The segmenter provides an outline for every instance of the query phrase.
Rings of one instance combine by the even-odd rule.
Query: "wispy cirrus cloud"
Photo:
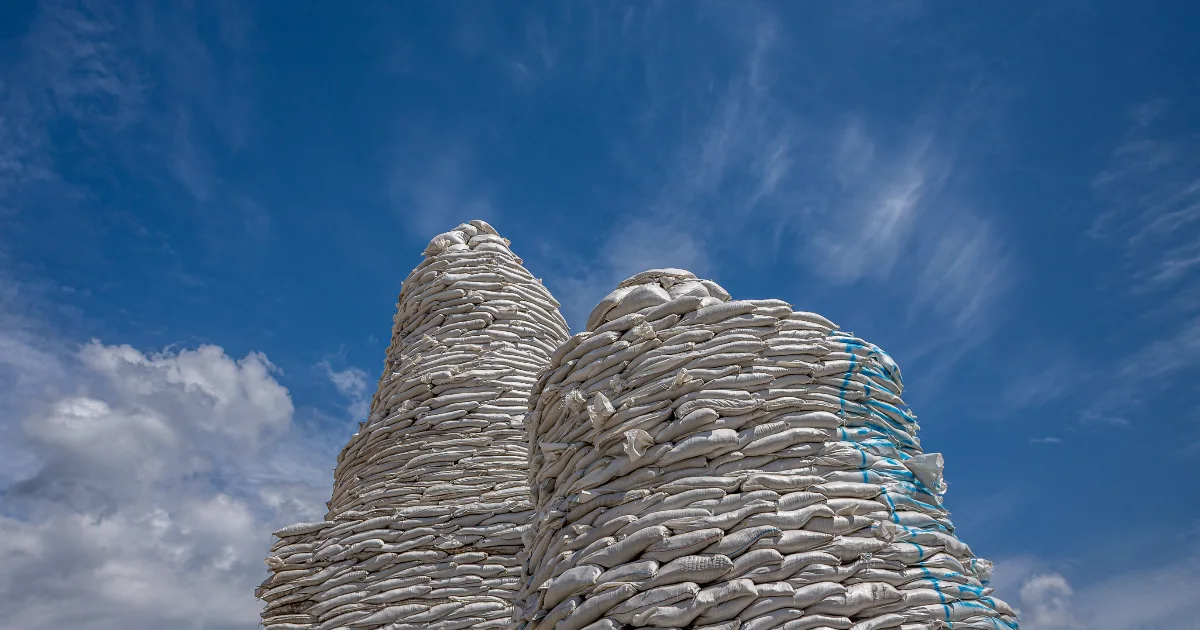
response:
[[[513,80],[519,86],[531,86],[537,83],[539,79],[554,72],[558,63],[560,42],[552,36],[547,23],[548,15],[531,15],[526,17],[524,25],[524,48],[506,60]]]
[[[1131,325],[1114,331],[1114,343],[1127,343],[1129,349],[1087,363],[1072,349],[1057,345],[1048,353],[1056,358],[1038,369],[1016,375],[1004,397],[1016,408],[1035,406],[1070,396],[1084,400],[1070,430],[1109,431],[1126,429],[1134,425],[1140,408],[1174,399],[1160,395],[1166,391],[1192,388],[1191,379],[1184,377],[1200,366],[1200,291],[1195,288],[1200,275],[1200,176],[1200,137],[1179,131],[1176,108],[1168,99],[1152,99],[1129,109],[1124,129],[1109,149],[1106,163],[1088,182],[1100,209],[1086,232],[1094,244],[1115,252],[1114,273],[1105,279],[1115,299],[1132,306]],[[1137,332],[1124,338],[1123,332]]]
[[[1121,254],[1122,268],[1118,284],[1138,304],[1150,305],[1137,314],[1145,332],[1138,335],[1134,349],[1115,364],[1111,373],[1118,375],[1097,406],[1085,410],[1085,417],[1110,418],[1133,405],[1141,404],[1169,388],[1194,388],[1184,374],[1193,374],[1200,365],[1200,293],[1196,290],[1200,270],[1200,136],[1180,131],[1177,108],[1167,99],[1154,99],[1137,105],[1129,113],[1128,128],[1112,150],[1109,162],[1091,181],[1092,189],[1105,210],[1094,220],[1089,234],[1101,243],[1114,246]]]
[[[976,327],[990,315],[999,294],[1003,292],[1011,281],[1005,253],[999,237],[987,222],[974,217],[966,217],[959,223],[950,225],[935,240],[930,254],[921,273],[915,301],[945,318],[956,332],[964,334]]]
[[[122,208],[108,208],[95,192],[101,183],[136,180],[148,186],[148,194],[170,209],[182,208],[209,237],[206,243],[213,249],[225,249],[229,243],[214,234],[240,219],[235,198],[246,199],[252,195],[216,167],[220,157],[245,145],[252,107],[245,95],[252,67],[245,57],[247,17],[229,4],[215,3],[180,11],[66,0],[39,3],[26,33],[14,45],[3,64],[4,81],[0,101],[0,209],[17,218],[10,227],[17,231],[46,208],[91,204],[105,211],[84,213],[97,232],[117,225],[134,235],[156,233],[149,216],[136,216]],[[214,38],[201,37],[200,23],[211,18],[219,27]]]
[[[932,217],[922,227],[929,230],[918,250],[924,252],[908,319],[911,325],[925,320],[922,332],[929,345],[913,354],[913,358],[928,356],[934,360],[929,373],[938,378],[948,375],[960,360],[989,338],[1006,317],[1005,297],[1017,280],[1007,245],[990,222],[972,214],[963,213],[958,215]]]
[[[444,231],[465,220],[476,219],[495,221],[499,215],[488,190],[486,181],[473,166],[473,156],[467,144],[459,142],[405,139],[396,157],[387,183],[389,195],[395,212],[404,227],[419,238],[425,238]]]
[[[1091,235],[1101,238],[1119,240],[1125,254],[1127,269],[1135,283],[1133,290],[1139,292],[1163,290],[1180,284],[1200,272],[1200,198],[1200,137],[1171,134],[1173,106],[1168,100],[1157,99],[1137,105],[1130,114],[1130,125],[1119,144],[1112,150],[1110,164],[1093,178],[1092,187],[1099,198],[1109,206],[1093,223]]]
[[[722,86],[708,85],[709,95],[694,100],[701,105],[691,111],[681,104],[684,114],[699,115],[700,124],[688,131],[671,160],[666,180],[650,206],[658,213],[669,213],[743,216],[771,203],[792,166],[791,156],[796,134],[794,116],[773,95],[774,71],[772,60],[777,51],[780,26],[776,16],[761,13],[752,23],[739,25],[740,34],[731,45],[739,47],[737,69]]]
[[[74,128],[80,143],[94,146],[141,119],[145,104],[145,88],[138,65],[129,60],[126,39],[120,35],[124,22],[119,14],[104,5],[91,6],[68,3],[49,3],[39,7],[31,28],[12,48],[17,52],[3,63],[3,88],[0,92],[0,211],[13,216],[30,204],[36,193],[45,195],[57,189],[59,198],[79,197],[85,192],[60,174],[52,132],[66,121]]]
[[[946,376],[960,359],[990,337],[1005,320],[1004,298],[1019,278],[1009,245],[986,205],[971,197],[972,185],[956,172],[956,138],[942,131],[940,119],[930,118],[914,122],[905,134],[887,141],[860,116],[847,116],[826,144],[828,152],[809,152],[805,166],[807,188],[799,197],[808,202],[806,210],[789,218],[791,231],[804,235],[805,248],[800,260],[813,270],[817,279],[844,290],[854,287],[868,288],[887,300],[908,296],[898,311],[907,330],[906,362],[917,364],[917,370],[934,381]]]
[[[933,135],[923,132],[895,155],[885,155],[859,119],[854,119],[845,124],[834,147],[831,174],[837,185],[823,204],[829,226],[814,230],[809,239],[812,261],[829,280],[838,283],[852,283],[862,279],[887,280],[900,255],[909,244],[913,229],[939,185],[939,175],[931,168]]]
[[[1196,366],[1200,359],[1200,312],[1197,316],[1186,321],[1165,337],[1148,343],[1125,361],[1118,372],[1123,379],[1132,379],[1150,381],[1163,379],[1177,373],[1183,369]]]
[[[575,272],[556,280],[555,288],[569,322],[582,322],[594,304],[624,278],[650,267],[679,267],[704,275],[712,271],[714,258],[737,244],[749,217],[777,202],[780,188],[789,174],[794,136],[790,115],[773,100],[768,61],[777,42],[778,24],[774,15],[756,10],[737,18],[737,37],[721,37],[731,47],[716,52],[736,58],[735,70],[727,75],[704,72],[674,78],[670,88],[659,81],[659,66],[676,61],[669,51],[656,50],[653,32],[630,31],[632,23],[658,20],[652,7],[642,13],[621,16],[622,33],[637,38],[646,51],[645,142],[652,144],[662,143],[663,125],[679,127],[679,136],[651,156],[631,154],[630,170],[651,173],[655,179],[635,205],[635,211],[600,241],[598,266],[572,261]]]
[[[936,116],[912,121],[902,133],[883,134],[866,116],[842,112],[835,121],[820,118],[791,102],[795,95],[781,89],[782,71],[800,52],[790,25],[764,6],[757,5],[739,15],[705,15],[716,28],[708,37],[722,45],[720,66],[734,71],[714,72],[707,58],[688,47],[688,72],[666,75],[659,70],[680,61],[671,55],[673,39],[638,43],[646,52],[645,145],[656,148],[643,154],[625,150],[630,169],[654,179],[635,204],[637,216],[620,223],[600,246],[600,265],[572,265],[585,270],[554,283],[571,321],[581,319],[596,301],[632,272],[652,266],[679,266],[704,274],[715,268],[714,261],[788,271],[842,289],[861,284],[900,294],[911,294],[909,321],[930,323],[940,336],[918,352],[939,355],[940,365],[948,365],[991,334],[1005,314],[998,306],[1017,275],[1001,231],[958,192],[947,193],[947,183],[954,174],[956,147]],[[621,19],[626,26],[655,22],[655,11],[647,10]],[[627,37],[636,37],[636,27],[622,30]]]
[[[684,190],[715,190],[714,200],[724,199],[725,212],[707,215],[716,226],[713,235],[701,235],[704,243],[717,245],[737,233],[745,258],[762,257],[764,251],[778,253],[802,243],[794,260],[822,281],[841,288],[859,284],[912,294],[908,320],[935,322],[940,339],[926,351],[938,354],[941,365],[949,366],[970,349],[990,336],[1005,314],[998,306],[1017,278],[1007,244],[992,220],[986,219],[969,197],[969,184],[949,193],[947,184],[955,174],[956,140],[940,128],[951,124],[936,117],[915,119],[902,134],[880,134],[863,115],[844,114],[833,125],[790,106],[776,91],[776,69],[796,54],[795,45],[779,21],[765,11],[754,30],[756,44],[748,55],[736,107],[725,107],[726,116],[714,117],[691,169],[693,185]]]
[[[1035,351],[1022,354],[1020,362],[1030,367],[1012,375],[1005,388],[1003,398],[1012,409],[1019,410],[1039,407],[1068,393],[1082,381],[1090,377],[1089,370],[1078,362],[1062,344],[1058,346],[1038,346]],[[1047,361],[1046,354],[1052,357]]]

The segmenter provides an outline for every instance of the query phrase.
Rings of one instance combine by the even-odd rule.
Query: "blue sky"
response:
[[[924,447],[946,454],[949,506],[964,540],[997,564],[998,594],[1019,607],[1028,630],[1174,628],[1196,616],[1200,522],[1200,417],[1191,403],[1200,369],[1200,58],[1193,32],[1200,10],[1188,3],[1067,3],[352,3],[335,11],[314,3],[4,3],[0,23],[0,554],[0,596],[18,612],[0,628],[253,628],[258,617],[252,591],[273,526],[321,513],[336,452],[355,428],[380,370],[398,288],[430,236],[472,218],[489,219],[557,296],[576,330],[595,302],[627,275],[654,266],[680,266],[718,281],[736,297],[778,297],[822,314],[888,350],[905,370],[907,398],[920,417]]]

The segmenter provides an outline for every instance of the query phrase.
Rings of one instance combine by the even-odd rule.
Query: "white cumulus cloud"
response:
[[[1022,630],[1155,630],[1166,628],[1193,628],[1200,617],[1200,599],[1195,597],[1195,588],[1200,582],[1200,553],[1185,547],[1169,561],[1162,564],[1116,570],[1108,574],[1079,576],[1075,584],[1064,574],[1033,558],[1021,557],[997,562],[994,584],[997,596],[1017,607]]]
[[[321,517],[328,473],[307,462],[332,462],[332,453],[313,453],[316,442],[298,434],[290,392],[276,380],[277,371],[265,356],[254,352],[238,360],[215,346],[147,354],[126,345],[107,345],[94,341],[55,362],[61,371],[42,375],[44,396],[27,402],[24,417],[2,417],[7,434],[20,442],[5,444],[32,457],[28,473],[13,480],[0,494],[0,599],[5,602],[0,628],[29,630],[85,627],[99,630],[178,627],[215,629],[255,627],[260,606],[252,591],[265,575],[264,560],[272,529],[289,522]],[[0,397],[11,399],[17,394],[8,389]]]
[[[1073,590],[1065,578],[1058,574],[1034,575],[1022,585],[1019,592],[1025,628],[1032,630],[1067,630],[1081,627],[1072,614],[1070,606]]]

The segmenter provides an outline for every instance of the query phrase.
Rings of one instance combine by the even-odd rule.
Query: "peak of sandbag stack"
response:
[[[508,247],[511,243],[508,239],[501,237],[491,225],[481,220],[473,220],[458,226],[453,230],[438,235],[433,237],[423,253],[426,257],[435,256],[446,252],[457,251],[491,251],[503,254],[512,254]]]
[[[511,250],[510,243],[485,221],[473,220],[432,238],[424,253],[426,257],[403,281],[384,372],[373,400],[369,421],[349,442],[339,458],[331,514],[350,509],[360,510],[378,505],[360,505],[348,498],[363,492],[355,475],[348,474],[347,467],[367,444],[378,443],[379,422],[422,416],[439,409],[442,413],[427,417],[453,416],[444,427],[470,426],[476,408],[492,408],[486,393],[472,388],[507,388],[521,404],[508,412],[523,413],[532,376],[543,367],[558,344],[567,337],[567,324],[558,311],[559,303]],[[453,469],[463,460],[450,454],[432,458],[423,470]],[[456,502],[464,498],[478,498],[476,493],[423,494],[420,502]],[[501,434],[502,441],[525,441],[518,422],[516,432]],[[525,471],[513,460],[500,467]],[[450,390],[461,391],[454,397],[438,396]],[[394,489],[387,492],[394,498],[399,493]],[[394,484],[409,479],[389,479]],[[485,414],[485,421],[497,420]]]
[[[699,279],[690,271],[672,268],[648,270],[637,274],[619,283],[618,288],[603,298],[591,313],[586,324],[586,331],[592,331],[604,324],[628,315],[670,304],[674,310],[694,308],[713,305],[730,300],[730,294],[713,281]]]
[[[489,224],[476,219],[434,237],[424,251],[425,258],[403,281],[382,375],[368,417],[339,454],[326,521],[284,527],[268,561],[273,574],[257,592],[267,603],[262,619],[269,630],[376,629],[395,626],[495,629],[508,627],[521,569],[517,558],[530,517],[526,433],[522,424],[532,385],[568,332],[555,300]]]

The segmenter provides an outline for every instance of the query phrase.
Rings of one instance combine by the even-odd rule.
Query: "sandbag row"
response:
[[[941,499],[945,489],[940,455],[921,453],[916,420],[901,398],[903,383],[899,368],[879,347],[840,331],[831,321],[778,300],[734,300],[719,286],[681,269],[648,270],[625,281],[592,311],[586,330],[558,348],[534,389],[529,416],[531,489],[535,512],[522,557],[526,573],[517,605],[522,630],[613,630],[636,627],[754,630],[1016,629],[1015,612],[987,587],[990,567],[957,538]]]
[[[527,439],[522,423],[532,385],[568,332],[553,297],[522,265],[503,239],[484,221],[472,221],[434,238],[424,253],[426,258],[403,282],[385,365],[368,417],[339,455],[326,521],[283,527],[267,561],[273,575],[256,592],[266,603],[262,621],[268,630],[485,629],[511,627],[512,601],[520,584],[521,567],[517,559],[530,518]]]

